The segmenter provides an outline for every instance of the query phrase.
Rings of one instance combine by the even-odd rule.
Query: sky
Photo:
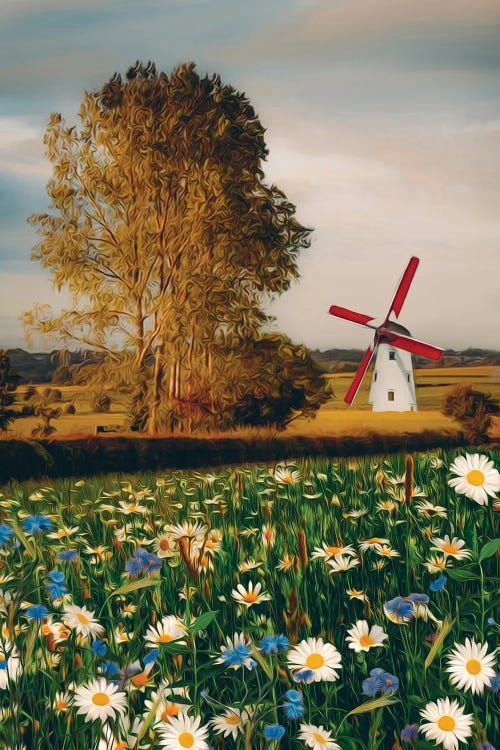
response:
[[[312,348],[366,347],[371,340],[368,330],[327,315],[333,303],[382,319],[409,258],[414,254],[422,260],[399,319],[416,337],[444,348],[500,347],[500,0],[193,0],[0,0],[0,346],[26,346],[19,315],[35,303],[50,303],[56,308],[65,301],[53,291],[50,278],[29,256],[37,237],[25,218],[50,207],[44,187],[51,173],[41,140],[51,112],[61,112],[67,121],[75,124],[83,92],[100,88],[116,71],[123,73],[137,60],[152,60],[167,73],[181,62],[194,61],[200,73],[215,73],[249,97],[265,128],[269,155],[264,167],[266,182],[277,184],[297,207],[297,219],[313,229],[312,244],[299,258],[300,279],[266,308],[276,317],[276,328]]]

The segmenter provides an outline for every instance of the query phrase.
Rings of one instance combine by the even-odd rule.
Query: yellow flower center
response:
[[[373,545],[381,542],[383,540],[380,538],[375,537],[367,540],[366,540],[365,544],[369,545]]]
[[[226,716],[226,723],[230,725],[237,725],[240,721],[239,717],[235,714],[230,714]]]
[[[100,706],[105,706],[109,704],[110,703],[110,699],[108,695],[106,693],[102,692],[96,692],[92,697],[92,701],[95,705]]]
[[[326,552],[330,555],[335,556],[341,553],[342,549],[342,547],[336,546],[329,546],[327,547],[326,548]]]
[[[0,654],[0,661],[1,663],[5,663],[6,662],[6,658],[5,654]]]
[[[183,732],[178,736],[178,741],[181,747],[185,748],[189,748],[193,747],[195,740],[194,735],[190,732]]]
[[[160,643],[168,643],[174,640],[173,636],[169,634],[165,633],[159,635],[157,641]]]
[[[309,669],[319,669],[326,663],[322,655],[317,653],[311,653],[307,658],[305,664]]]
[[[254,591],[248,591],[250,592],[246,592],[243,596],[244,601],[251,604],[251,603],[255,603],[259,598],[259,594]]]
[[[85,625],[89,625],[90,623],[90,621],[85,615],[81,613],[77,613],[76,615],[76,619],[82,624]]]
[[[466,662],[465,667],[468,673],[474,675],[478,675],[481,671],[481,664],[478,660],[474,659],[471,659]]]
[[[480,470],[474,469],[467,473],[466,479],[468,483],[474,486],[480,486],[484,484],[485,478],[484,474]]]
[[[55,709],[57,710],[64,711],[68,709],[67,701],[63,699],[57,699],[55,703]]]
[[[459,548],[455,545],[451,543],[450,543],[443,545],[442,550],[442,551],[448,554],[453,554],[451,555],[457,554],[460,552]]]
[[[375,640],[369,635],[362,635],[359,639],[359,641],[360,645],[364,647],[368,647],[374,644]]]
[[[168,550],[170,547],[170,545],[167,539],[161,539],[159,543],[159,549],[164,550]]]
[[[440,730],[448,732],[453,731],[456,725],[454,718],[448,715],[443,715],[438,719],[437,724]]]
[[[316,732],[313,732],[313,737],[316,743],[317,743],[321,745],[326,745],[327,741],[324,736]]]

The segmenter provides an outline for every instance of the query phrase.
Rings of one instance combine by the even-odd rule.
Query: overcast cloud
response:
[[[201,72],[216,72],[250,97],[267,131],[269,158],[265,168],[267,179],[279,185],[297,206],[297,218],[314,229],[312,246],[300,257],[301,280],[270,307],[281,330],[313,347],[366,346],[368,333],[326,314],[333,302],[381,317],[411,254],[422,260],[400,319],[417,337],[445,347],[478,346],[500,348],[499,291],[500,245],[500,0],[318,0],[141,0],[2,0],[0,7],[0,227],[0,344],[23,345],[19,314],[34,302],[56,301],[47,276],[28,258],[36,236],[25,220],[29,214],[47,209],[45,185],[49,172],[43,153],[42,135],[50,113],[57,110],[73,122],[84,90],[98,87],[117,70],[123,72],[137,59],[153,61],[166,72],[182,61],[194,60]]]

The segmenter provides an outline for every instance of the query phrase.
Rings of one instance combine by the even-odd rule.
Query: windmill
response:
[[[330,307],[329,313],[337,317],[362,325],[375,331],[373,343],[366,352],[344,399],[349,406],[354,399],[372,359],[376,353],[375,365],[369,397],[369,401],[373,406],[373,411],[416,411],[417,407],[413,374],[412,353],[437,361],[444,350],[413,338],[408,330],[397,322],[390,320],[391,313],[398,318],[419,263],[419,259],[412,256],[399,284],[387,314],[381,325],[374,325],[374,318],[334,305]]]

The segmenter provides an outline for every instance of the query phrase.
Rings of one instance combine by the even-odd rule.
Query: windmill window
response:
[[[377,372],[375,372],[374,375],[374,381],[378,380],[377,379]]]
[[[410,375],[411,374],[407,373],[407,381],[410,382]]]
[[[389,353],[389,360],[395,360],[396,352],[394,350],[390,350]]]
[[[394,395],[395,397],[394,391],[388,391],[388,401],[394,401]]]

